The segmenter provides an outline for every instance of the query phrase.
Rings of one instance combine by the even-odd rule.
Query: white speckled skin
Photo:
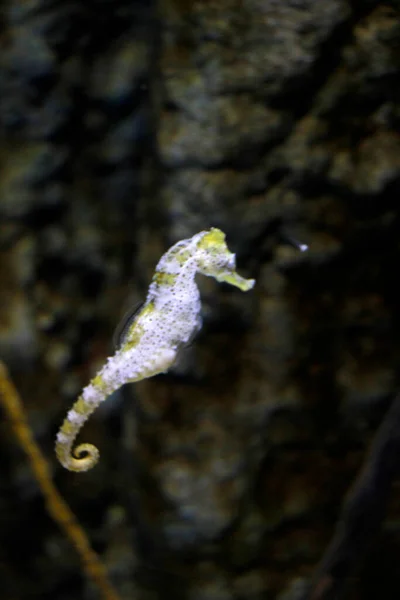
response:
[[[201,232],[189,239],[178,242],[163,255],[158,264],[144,305],[129,327],[121,346],[84,390],[67,415],[56,438],[56,454],[62,465],[71,471],[86,471],[95,465],[99,457],[98,449],[90,444],[81,444],[72,451],[74,441],[81,427],[98,405],[112,393],[126,383],[137,381],[167,371],[174,363],[179,347],[187,342],[201,326],[201,307],[199,291],[195,281],[195,275],[199,272],[238,287],[243,291],[253,288],[254,280],[243,279],[235,272],[235,255],[229,252],[225,242],[225,236],[222,231],[213,228],[208,231]]]

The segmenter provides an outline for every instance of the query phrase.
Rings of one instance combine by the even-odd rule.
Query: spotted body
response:
[[[57,435],[56,444],[56,454],[63,467],[73,471],[86,471],[95,465],[99,457],[98,449],[90,444],[81,444],[73,449],[75,439],[84,423],[101,402],[126,383],[138,381],[167,371],[174,362],[179,348],[190,340],[195,332],[201,327],[201,310],[200,295],[195,279],[197,272],[247,291],[254,286],[255,280],[246,280],[236,273],[235,257],[226,246],[224,233],[218,229],[213,228],[176,243],[161,257],[152,280],[145,303],[129,326],[118,349],[84,390],[67,415]]]

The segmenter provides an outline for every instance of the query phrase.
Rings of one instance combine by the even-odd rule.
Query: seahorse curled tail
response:
[[[55,449],[57,457],[61,464],[66,468],[72,471],[81,472],[91,469],[99,461],[99,451],[93,444],[87,443],[82,443],[73,448],[75,440],[80,430],[84,424],[99,405],[109,395],[109,391],[102,390],[101,386],[94,384],[95,380],[85,388],[68,413],[57,435]]]

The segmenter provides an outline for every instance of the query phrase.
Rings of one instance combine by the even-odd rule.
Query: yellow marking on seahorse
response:
[[[61,428],[61,431],[65,434],[72,434],[74,429],[74,424],[69,422],[66,418]]]
[[[106,385],[103,379],[99,373],[98,375],[97,375],[93,378],[92,382],[91,382],[94,387],[102,391],[105,391],[106,389]],[[79,409],[75,407],[75,409],[79,411]]]
[[[144,331],[143,327],[137,318],[131,325],[127,332],[123,346],[124,351],[127,351],[137,346],[140,342],[140,340],[143,335]],[[139,314],[141,321],[149,317],[154,311],[154,303],[150,302],[149,304],[145,304]]]
[[[76,402],[73,407],[76,412],[82,415],[84,415],[87,411],[87,405],[81,396]],[[98,375],[97,378],[95,379],[98,379]]]
[[[220,229],[212,228],[199,242],[198,247],[206,250],[210,250],[214,252],[221,248],[225,243],[225,235]]]
[[[164,272],[158,272],[154,275],[153,280],[158,284],[156,285],[160,285],[173,286],[176,281],[176,275],[171,274]]]

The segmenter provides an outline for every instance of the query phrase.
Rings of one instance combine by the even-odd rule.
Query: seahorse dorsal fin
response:
[[[126,311],[122,318],[115,329],[112,340],[113,347],[115,351],[119,349],[123,344],[125,340],[127,334],[132,324],[144,305],[144,301],[139,301]]]

